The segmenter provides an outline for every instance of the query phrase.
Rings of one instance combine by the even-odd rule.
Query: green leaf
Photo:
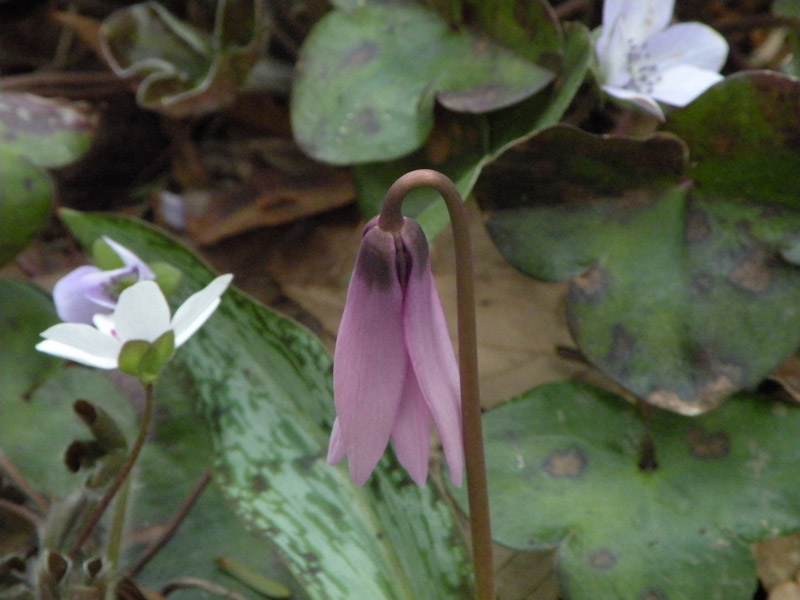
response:
[[[482,113],[509,106],[533,95],[552,81],[554,62],[557,67],[562,51],[556,22],[540,2],[531,3],[530,13],[546,33],[537,38],[537,45],[528,44],[526,48],[538,47],[539,55],[548,54],[548,69],[533,63],[522,54],[510,50],[486,37],[463,28],[454,30],[435,13],[415,2],[385,2],[375,1],[345,10],[334,10],[321,20],[306,39],[301,53],[291,106],[292,124],[295,137],[302,149],[315,158],[335,164],[352,164],[400,157],[420,147],[432,129],[434,104],[437,100],[445,107],[461,112]],[[510,10],[504,1],[504,16]]]
[[[264,8],[262,0],[219,0],[213,34],[209,35],[183,22],[157,2],[146,2],[119,9],[106,18],[101,29],[101,46],[104,58],[119,77],[143,76],[137,91],[137,101],[141,106],[177,118],[203,114],[215,111],[233,102],[259,56],[264,38]]]
[[[384,163],[372,163],[356,166],[354,172],[361,212],[368,218],[379,213],[386,192],[394,181],[407,171],[419,168],[431,168],[443,172],[453,180],[463,197],[468,197],[484,167],[508,149],[539,130],[554,125],[561,119],[586,75],[591,55],[588,32],[583,26],[573,25],[567,29],[563,66],[557,84],[514,106],[483,115],[458,115],[451,113],[439,115],[437,126],[431,141],[426,148],[400,160]],[[417,219],[430,240],[434,238],[449,224],[446,208],[435,191],[422,189],[414,191],[404,203],[404,213]]]
[[[465,548],[458,539],[452,514],[431,487],[417,488],[393,459],[385,458],[368,484],[360,490],[354,487],[344,467],[328,467],[325,457],[333,414],[329,356],[317,338],[288,319],[265,308],[234,289],[223,295],[220,307],[205,326],[179,349],[159,380],[159,399],[168,385],[171,394],[183,394],[205,418],[212,436],[217,475],[229,500],[251,528],[272,540],[311,599],[339,598],[343,596],[376,599],[462,599],[468,586]],[[135,221],[63,211],[61,216],[86,246],[102,234],[108,234],[147,261],[165,260],[185,273],[174,300],[178,302],[210,281],[213,274],[190,253],[169,238]]]
[[[33,285],[24,282],[0,278],[0,363],[0,407],[12,398],[26,397],[51,373],[60,365],[61,361],[50,356],[36,351],[34,347],[41,340],[40,333],[59,321],[51,301],[47,295]]]
[[[35,165],[23,156],[7,149],[0,142],[0,266],[8,262],[28,246],[31,242],[45,228],[51,213],[55,189],[53,181],[47,171],[42,167]]]
[[[64,166],[76,160],[87,151],[92,141],[97,119],[95,114],[91,112],[82,104],[71,103],[61,100],[48,99],[25,93],[0,93],[0,151],[12,152],[25,157],[29,162],[40,167],[53,168]]]
[[[596,136],[563,126],[544,131],[485,174],[482,196],[494,211],[487,225],[498,248],[512,264],[527,274],[546,280],[572,279],[567,301],[567,315],[572,335],[586,358],[646,402],[685,414],[695,414],[711,409],[737,390],[754,386],[797,350],[800,340],[800,215],[800,147],[795,143],[800,135],[800,83],[779,75],[754,73],[724,80],[687,107],[672,113],[666,127],[686,138],[686,143],[666,132],[644,140]]]
[[[131,400],[102,372],[82,367],[70,367],[55,373],[28,401],[5,394],[5,379],[0,380],[3,392],[0,404],[0,448],[40,490],[53,497],[66,497],[70,490],[83,486],[83,475],[69,473],[61,460],[62,451],[73,440],[85,437],[86,428],[72,412],[72,401],[82,397],[108,413],[115,423],[120,423],[129,441],[135,439],[137,424]],[[247,532],[224,499],[218,486],[212,483],[203,493],[167,546],[153,558],[137,580],[155,590],[180,577],[195,577],[209,580],[241,594],[249,600],[261,598],[220,571],[215,562],[218,557],[225,556],[251,567],[288,586],[297,600],[307,600],[306,596],[281,565],[271,545]],[[140,532],[158,532],[167,524],[211,461],[207,430],[182,392],[164,386],[157,402],[158,420],[134,472],[136,491],[130,517],[132,530]],[[128,548],[121,568],[131,567],[151,542],[151,536],[138,535]]]
[[[649,423],[656,452],[657,468],[648,472],[637,467],[646,427],[633,405],[614,394],[583,384],[567,382],[541,386],[488,412],[483,418],[494,541],[518,550],[557,548],[557,572],[563,596],[569,600],[595,600],[599,598],[706,598],[712,600],[750,600],[757,584],[754,560],[748,543],[788,534],[800,529],[797,491],[800,486],[800,411],[754,394],[739,394],[724,406],[701,417],[689,418],[656,409]],[[465,494],[458,491],[457,501],[466,508]]]

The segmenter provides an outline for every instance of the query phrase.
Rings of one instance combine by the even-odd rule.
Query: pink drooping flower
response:
[[[377,225],[377,218],[367,223],[348,292],[334,354],[334,396],[337,413],[329,445],[328,462],[336,465],[346,454],[352,479],[359,487],[367,480],[391,439],[398,459],[418,485],[424,485],[428,472],[431,424],[438,430],[452,481],[461,486],[464,458],[463,452],[458,370],[443,311],[430,268],[427,242],[419,225],[407,217],[398,231],[384,231]]]
[[[95,314],[109,314],[113,312],[121,292],[125,287],[138,281],[153,280],[157,277],[150,267],[131,251],[104,235],[103,240],[117,255],[124,265],[114,270],[104,270],[92,265],[78,267],[65,276],[56,283],[53,292],[54,303],[59,317],[66,322],[91,324]]]

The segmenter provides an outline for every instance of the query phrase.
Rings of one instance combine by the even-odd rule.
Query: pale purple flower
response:
[[[406,218],[400,231],[383,231],[375,218],[367,224],[348,291],[334,354],[334,398],[337,411],[329,446],[328,462],[336,465],[346,454],[352,479],[359,487],[367,480],[391,439],[397,458],[418,485],[424,485],[428,472],[431,424],[438,430],[452,481],[461,486],[464,458],[463,453],[458,370],[443,311],[431,272],[426,239],[418,223]]]
[[[719,72],[727,58],[728,46],[724,38],[712,28],[697,22],[670,24],[675,0],[604,0],[602,27],[595,31],[596,74],[603,90],[615,98],[632,103],[664,121],[664,114],[658,102],[680,107],[688,104],[708,88],[723,79]]]
[[[140,281],[123,290],[112,314],[96,314],[93,320],[94,326],[82,323],[60,323],[49,328],[40,335],[46,339],[35,346],[39,351],[101,369],[113,369],[118,367],[119,355],[126,342],[139,340],[152,343],[169,331],[174,332],[174,347],[179,347],[205,323],[219,305],[221,296],[231,281],[233,275],[223,275],[218,277],[202,290],[189,297],[170,318],[170,310],[162,291],[154,281]]]
[[[154,280],[156,276],[149,266],[128,249],[107,237],[103,237],[104,242],[109,245],[122,261],[124,266],[118,269],[106,270],[90,265],[79,267],[60,279],[55,285],[53,292],[53,298],[59,318],[66,322],[91,324],[95,313],[109,314],[114,309],[125,283],[129,284],[137,281]]]

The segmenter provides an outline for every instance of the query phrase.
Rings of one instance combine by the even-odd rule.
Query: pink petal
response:
[[[346,302],[334,353],[334,395],[342,444],[348,457],[350,473],[356,485],[362,485],[371,473],[387,446],[403,388],[407,364],[402,328],[402,308],[403,298],[397,271],[395,237],[375,226],[365,233],[348,290]]]
[[[345,449],[341,437],[341,431],[339,425],[338,417],[334,421],[332,428],[327,459],[328,464],[333,465],[337,464],[345,457]]]
[[[421,486],[425,484],[427,479],[430,451],[431,415],[412,369],[409,364],[405,387],[402,393],[402,398],[391,434],[394,445],[395,453],[400,463],[408,472],[417,485]]]
[[[408,279],[403,317],[407,350],[416,378],[439,434],[450,470],[451,480],[457,485],[461,484],[464,461],[462,435],[459,373],[444,314],[430,268],[427,245],[424,235],[418,225],[408,219],[402,235],[406,250],[411,256],[411,268]]]

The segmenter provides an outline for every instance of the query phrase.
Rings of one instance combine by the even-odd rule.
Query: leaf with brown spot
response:
[[[544,131],[504,155],[486,173],[477,192],[485,209],[492,211],[487,225],[494,241],[511,264],[531,276],[550,281],[572,280],[566,308],[570,329],[581,351],[592,363],[644,401],[684,414],[698,414],[712,409],[737,390],[755,386],[800,347],[800,121],[800,82],[776,74],[750,73],[726,79],[685,108],[672,112],[664,131],[646,139],[597,136],[561,125]]]
[[[800,530],[800,506],[796,500],[800,482],[799,408],[789,408],[761,394],[738,394],[719,409],[698,417],[686,417],[655,408],[646,424],[636,406],[619,396],[585,384],[566,382],[541,386],[487,412],[483,418],[493,537],[498,544],[519,550],[555,549],[560,596],[566,600],[685,598],[712,600],[751,600],[758,582],[751,543]],[[639,467],[643,439],[653,442],[655,467]],[[466,510],[466,491],[450,488],[460,506]],[[572,474],[580,462],[580,476],[554,476],[553,471]]]
[[[435,101],[450,109],[467,113],[483,113],[508,107],[534,95],[552,82],[564,54],[561,27],[546,2],[535,0],[522,6],[509,0],[491,3],[491,16],[481,7],[471,28],[463,24],[452,26],[433,11],[416,2],[392,2],[344,3],[324,17],[307,37],[301,51],[291,105],[293,131],[300,146],[314,158],[334,164],[354,164],[398,158],[420,148],[432,129]],[[515,43],[507,36],[513,28]],[[533,29],[538,35],[526,37]]]

